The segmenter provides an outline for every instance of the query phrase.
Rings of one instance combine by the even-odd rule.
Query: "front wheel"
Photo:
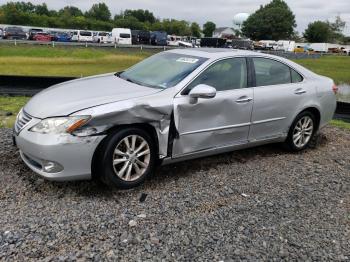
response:
[[[105,184],[117,186],[117,187],[126,189],[135,187],[141,184],[155,169],[156,157],[156,149],[154,140],[148,133],[141,129],[132,127],[120,130],[108,136],[101,149],[101,158],[99,159],[98,170],[101,179]]]
[[[286,142],[287,147],[292,151],[300,151],[308,147],[314,136],[317,130],[317,128],[314,114],[308,111],[306,111],[299,114],[294,121],[290,128]]]

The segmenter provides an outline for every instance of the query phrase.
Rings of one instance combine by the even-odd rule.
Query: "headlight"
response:
[[[88,122],[91,117],[89,116],[72,116],[68,117],[60,117],[48,118],[43,120],[28,130],[30,131],[45,134],[51,133],[52,134],[67,133],[71,133],[82,126]]]

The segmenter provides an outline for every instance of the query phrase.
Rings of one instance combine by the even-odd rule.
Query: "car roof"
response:
[[[195,48],[191,49],[174,49],[167,51],[169,52],[181,54],[185,55],[189,55],[202,57],[209,58],[216,58],[232,56],[245,56],[257,54],[256,52],[235,49],[225,48]]]
[[[302,66],[288,59],[278,56],[264,53],[255,51],[251,51],[235,49],[225,48],[184,48],[182,49],[174,49],[166,51],[168,52],[186,55],[193,56],[203,57],[212,60],[229,57],[238,56],[243,56],[248,57],[246,56],[264,57],[276,60],[284,63],[295,69],[300,73],[301,71],[304,76],[312,77],[316,76],[316,74]]]

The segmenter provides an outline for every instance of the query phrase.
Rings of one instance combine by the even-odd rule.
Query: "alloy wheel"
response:
[[[313,121],[311,117],[309,116],[305,116],[300,119],[299,120],[296,124],[293,131],[293,141],[294,145],[298,148],[301,148],[305,146],[310,140],[312,136],[314,127]]]
[[[144,174],[148,167],[150,162],[150,147],[146,140],[142,137],[138,135],[131,135],[125,137],[119,142],[114,151],[113,158],[113,168],[116,175],[121,179],[128,182],[137,180],[139,178]]]

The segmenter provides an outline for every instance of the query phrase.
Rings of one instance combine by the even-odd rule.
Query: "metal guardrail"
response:
[[[30,76],[11,76],[5,75],[7,76],[0,76],[0,95],[17,95],[32,96],[46,88],[56,84],[75,79],[75,77],[46,77],[34,76],[36,77]]]
[[[144,45],[123,45],[112,43],[106,43],[84,42],[65,42],[45,41],[41,41],[19,40],[13,40],[1,39],[0,44],[13,45],[15,46],[20,45],[34,45],[49,46],[54,47],[58,46],[65,47],[71,46],[69,47],[93,47],[116,48],[126,48],[139,49],[141,50],[146,49],[166,50],[178,48],[184,48],[182,47],[166,46]]]

